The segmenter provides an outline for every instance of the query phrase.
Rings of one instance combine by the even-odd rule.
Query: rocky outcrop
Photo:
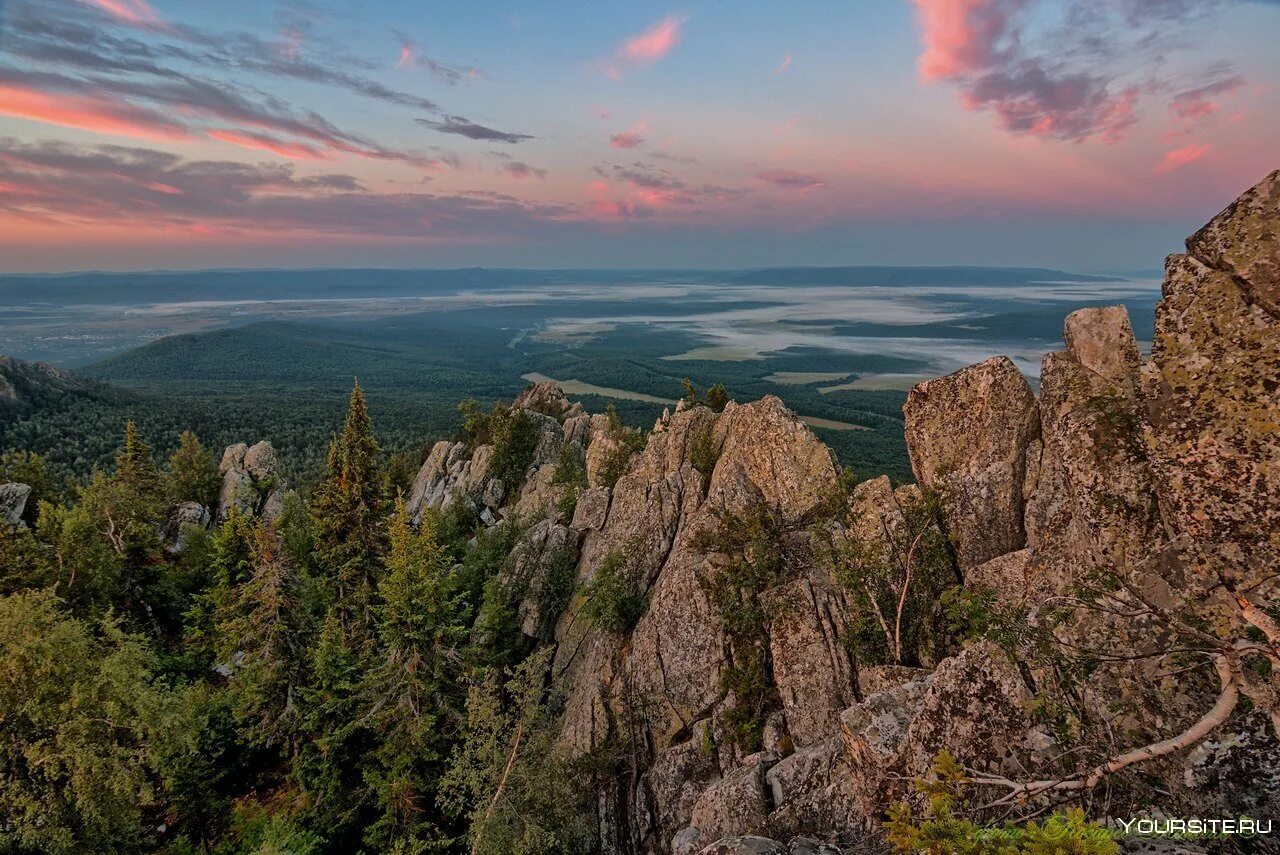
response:
[[[219,474],[223,478],[214,515],[214,521],[220,524],[230,517],[233,510],[243,516],[260,517],[272,521],[278,518],[287,488],[278,470],[278,460],[274,449],[269,442],[263,441],[251,446],[240,443],[227,447],[219,466]]]
[[[23,525],[23,516],[31,490],[30,485],[17,483],[0,484],[0,525],[11,528]]]
[[[915,476],[922,487],[941,493],[945,520],[955,539],[958,562],[964,570],[1024,546],[1023,495],[1028,447],[1039,429],[1035,398],[1026,380],[1007,357],[996,357],[948,376],[913,387],[904,406],[906,437]]]
[[[1064,348],[1043,358],[1039,399],[1009,359],[995,358],[912,389],[903,411],[916,485],[898,486],[876,477],[842,493],[832,453],[776,398],[726,406],[721,414],[685,401],[659,419],[640,450],[631,452],[605,417],[587,415],[548,384],[531,387],[515,402],[538,421],[538,449],[518,495],[498,491],[488,473],[492,451],[443,442],[434,448],[413,489],[417,508],[472,500],[503,526],[516,517],[536,520],[521,536],[502,577],[523,592],[518,612],[522,633],[554,648],[550,679],[563,703],[556,748],[571,756],[597,756],[626,745],[626,769],[592,777],[605,849],[651,853],[858,852],[894,801],[919,802],[915,781],[928,776],[944,749],[986,783],[979,793],[998,798],[1016,780],[1064,781],[1113,752],[1178,735],[1218,703],[1234,703],[1195,744],[1146,753],[1140,775],[1121,776],[1106,797],[1120,811],[1148,802],[1155,786],[1175,810],[1257,814],[1274,809],[1274,758],[1280,757],[1280,669],[1262,667],[1270,625],[1264,609],[1277,603],[1280,530],[1280,319],[1276,313],[1279,174],[1270,177],[1188,241],[1188,254],[1170,257],[1151,356],[1144,360],[1123,307],[1084,308],[1065,319]],[[908,656],[879,657],[864,641],[872,609],[839,562],[840,548],[856,546],[860,561],[894,574],[907,566],[913,526],[937,541],[951,606],[970,610],[969,640],[944,627]],[[595,627],[586,608],[591,583],[606,565],[647,605],[634,627]],[[588,481],[563,519],[552,465],[562,449],[581,454]],[[1205,665],[1243,657],[1225,694]],[[932,601],[919,607],[943,624],[953,618]],[[1011,803],[1039,811],[1049,803],[1025,796]],[[1201,646],[1187,659],[1179,637]]]
[[[196,502],[189,501],[178,504],[172,509],[161,531],[161,536],[167,551],[173,554],[181,553],[187,544],[189,533],[193,527],[200,529],[207,529],[213,520],[208,508]]]

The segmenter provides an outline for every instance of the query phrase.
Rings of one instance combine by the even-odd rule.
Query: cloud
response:
[[[1240,74],[1232,74],[1221,79],[1177,93],[1170,102],[1170,108],[1176,117],[1183,120],[1193,121],[1209,116],[1219,109],[1219,96],[1228,94],[1242,87],[1246,81]]]
[[[204,131],[207,136],[216,140],[241,147],[266,151],[290,159],[303,159],[324,160],[331,159],[331,155],[317,148],[300,143],[284,141],[266,134],[243,132],[221,129],[212,129]]]
[[[541,234],[554,223],[581,214],[575,206],[530,203],[495,194],[446,195],[422,193],[377,194],[369,192],[353,177],[342,174],[299,176],[290,164],[247,164],[223,161],[194,161],[150,149],[113,146],[78,147],[60,143],[28,143],[0,137],[0,184],[14,191],[5,195],[8,215],[84,228],[105,225],[233,232],[257,237],[307,235],[388,239],[508,240],[523,235]]]
[[[949,79],[980,71],[992,65],[998,54],[997,45],[1008,33],[1013,15],[1027,0],[913,0],[920,29],[924,49],[917,64],[921,78],[927,81]]]
[[[792,56],[790,53],[786,53],[780,64],[776,67],[773,73],[775,76],[780,75],[788,69],[792,61]]]
[[[669,54],[682,37],[684,25],[687,21],[687,17],[680,15],[669,15],[643,32],[625,40],[617,47],[612,58],[602,65],[602,71],[609,77],[619,78],[624,67],[642,67],[651,65]]]
[[[1161,174],[1170,173],[1202,159],[1210,153],[1212,149],[1211,144],[1191,144],[1165,152],[1154,171]]]
[[[420,124],[438,132],[457,135],[476,140],[484,140],[515,144],[535,138],[531,135],[519,133],[505,132],[474,123],[460,116],[445,116],[440,120],[426,119],[422,118],[415,120]]]
[[[920,33],[919,77],[926,83],[948,82],[959,90],[961,103],[966,110],[992,113],[1001,128],[1013,134],[1076,142],[1094,139],[1113,143],[1125,137],[1136,121],[1139,98],[1143,93],[1166,91],[1170,83],[1161,77],[1166,52],[1180,43],[1181,35],[1227,0],[1067,0],[912,0]],[[1181,105],[1187,111],[1212,109],[1207,100],[1191,97]]]
[[[794,189],[805,190],[822,188],[826,186],[825,180],[819,176],[782,169],[769,169],[760,171],[756,175],[757,179],[783,189]]]
[[[641,122],[624,131],[614,134],[610,136],[610,145],[615,148],[624,149],[636,149],[645,145],[647,139],[641,134],[645,129],[645,124]]]
[[[117,20],[128,25],[145,29],[167,29],[167,26],[150,5],[144,0],[81,0],[86,4],[100,9]]]
[[[175,141],[193,138],[191,132],[183,125],[168,118],[160,112],[126,103],[114,103],[87,96],[51,93],[24,86],[19,82],[7,82],[0,70],[0,114],[59,126],[151,141]]]
[[[510,176],[521,182],[531,177],[542,179],[546,178],[546,170],[533,167],[521,161],[511,161],[503,164],[502,169]]]
[[[456,84],[466,77],[481,77],[481,71],[473,66],[461,67],[454,67],[419,53],[416,44],[403,34],[397,31],[395,33],[400,45],[396,63],[396,68],[424,68],[445,82],[451,84]]]

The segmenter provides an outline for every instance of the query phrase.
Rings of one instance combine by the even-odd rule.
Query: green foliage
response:
[[[494,672],[472,686],[467,699],[467,736],[454,752],[443,786],[442,805],[453,815],[465,819],[470,850],[481,855],[535,855],[595,851],[593,796],[583,779],[556,750],[558,707],[546,696],[545,683],[553,651],[548,647],[507,672],[505,684]]]
[[[379,451],[363,391],[357,382],[352,391],[342,435],[331,443],[327,476],[317,490],[311,505],[316,563],[345,627],[355,628],[359,635],[368,634],[373,620],[372,605],[379,565],[386,548],[386,535],[383,525],[383,481]]]
[[[716,383],[709,388],[707,392],[706,403],[709,408],[718,413],[723,411],[729,402],[730,398],[725,386],[721,383]]]
[[[501,480],[511,494],[517,493],[522,486],[538,445],[540,433],[536,420],[523,409],[509,409],[497,404],[490,416],[491,441],[493,446],[492,470],[495,476]]]
[[[953,589],[960,586],[949,543],[938,524],[941,497],[931,493],[911,498],[897,498],[902,522],[877,531],[872,537],[859,537],[851,533],[844,541],[833,544],[830,557],[838,580],[848,591],[856,606],[849,638],[856,654],[867,663],[918,664],[924,656],[943,654],[956,636],[979,634],[971,623],[985,620],[981,602]]]
[[[607,451],[597,473],[599,482],[604,486],[613,487],[625,472],[633,455],[644,448],[644,435],[639,431],[623,424],[614,406],[610,404],[606,412],[608,423],[606,438],[611,447]]]
[[[178,449],[170,456],[165,476],[165,486],[168,499],[174,504],[190,501],[209,507],[213,506],[217,500],[220,483],[217,466],[212,456],[192,431],[186,430],[180,436]]]
[[[95,626],[68,616],[51,592],[29,592],[0,597],[0,727],[0,850],[51,853],[141,851],[151,848],[153,823],[143,822],[163,803],[164,795],[154,783],[163,778],[163,760],[172,742],[183,739],[181,696],[156,678],[156,663],[146,644],[108,619]]]
[[[585,598],[581,613],[584,618],[604,631],[616,634],[624,634],[630,632],[643,614],[647,606],[647,598],[638,588],[633,569],[628,566],[628,555],[635,555],[635,547],[625,546],[608,551],[601,561],[593,577],[583,590]]]
[[[1011,822],[999,826],[983,825],[960,815],[965,806],[964,790],[967,779],[961,766],[949,752],[943,751],[936,760],[931,779],[916,782],[926,800],[923,817],[915,817],[909,805],[901,802],[891,808],[885,826],[886,838],[896,855],[923,853],[930,855],[1116,855],[1120,850],[1108,829],[1089,822],[1081,810],[1075,808],[1055,813],[1042,822],[1032,821],[1022,825]]]
[[[720,450],[716,444],[713,431],[708,427],[697,432],[693,438],[690,450],[690,462],[694,469],[708,476],[712,473],[720,455]]]

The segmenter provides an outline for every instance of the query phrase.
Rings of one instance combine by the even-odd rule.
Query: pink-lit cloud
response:
[[[229,144],[268,152],[284,158],[300,160],[330,160],[333,155],[309,145],[281,140],[266,134],[236,131],[227,129],[212,129],[204,132],[211,138]]]
[[[615,148],[624,149],[636,149],[645,145],[647,139],[642,135],[647,126],[642,122],[634,125],[628,129],[610,136],[610,145]]]
[[[1165,53],[1199,12],[1197,3],[1165,0],[1129,0],[1125,2],[1063,5],[1046,0],[913,0],[922,48],[917,62],[920,79],[927,83],[945,82],[957,87],[964,110],[992,113],[1001,128],[1015,135],[1079,142],[1095,139],[1111,144],[1124,138],[1137,121],[1140,94],[1169,89],[1171,82],[1162,78]],[[1175,98],[1174,110],[1185,118],[1215,110],[1212,98],[1240,84],[1226,79]]]
[[[167,29],[167,25],[149,4],[146,0],[81,0],[86,4],[100,9],[119,21],[128,25],[145,29]]]
[[[787,53],[773,72],[775,76],[780,75],[786,71],[790,66],[792,61],[792,57],[791,53]]]
[[[623,70],[629,67],[642,67],[651,65],[669,54],[681,39],[687,18],[682,15],[669,15],[643,32],[623,41],[616,49],[612,58],[601,65],[601,71],[607,76],[615,79],[620,78]]]
[[[1027,0],[913,0],[920,29],[923,49],[918,62],[918,69],[922,80],[931,81],[953,78],[981,71],[991,65],[996,57],[998,42],[1008,33],[1013,15]]]
[[[16,85],[0,83],[0,114],[70,128],[151,141],[174,141],[190,139],[191,134],[185,126],[168,118],[158,111],[104,98],[41,91]]]
[[[1211,144],[1190,144],[1166,152],[1156,166],[1155,171],[1162,174],[1169,173],[1201,160],[1211,152],[1212,148]]]
[[[1207,117],[1217,112],[1220,106],[1222,96],[1233,92],[1244,86],[1245,78],[1238,74],[1233,74],[1228,77],[1177,93],[1170,102],[1170,108],[1176,117],[1183,120],[1193,121]]]

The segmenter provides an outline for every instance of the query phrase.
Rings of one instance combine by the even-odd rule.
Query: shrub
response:
[[[942,855],[1115,855],[1119,848],[1108,830],[1088,821],[1080,809],[1054,813],[1042,822],[1031,821],[1022,826],[1011,822],[999,826],[982,825],[956,814],[965,807],[964,790],[967,779],[961,766],[950,753],[943,751],[937,758],[931,780],[917,782],[917,786],[926,797],[923,817],[916,818],[908,804],[898,803],[889,810],[889,819],[885,824],[886,838],[896,855],[919,853]]]
[[[690,451],[690,461],[693,468],[705,475],[710,476],[720,456],[720,451],[716,446],[713,433],[709,427],[698,432],[693,439]]]
[[[604,631],[617,634],[627,633],[633,628],[643,614],[647,604],[647,598],[636,590],[634,583],[630,580],[625,555],[630,551],[626,546],[611,551],[604,557],[593,578],[583,591],[587,599],[581,612],[587,620]]]
[[[723,384],[718,383],[710,387],[707,392],[706,403],[713,411],[718,413],[723,411],[727,405],[730,399],[726,389]]]

